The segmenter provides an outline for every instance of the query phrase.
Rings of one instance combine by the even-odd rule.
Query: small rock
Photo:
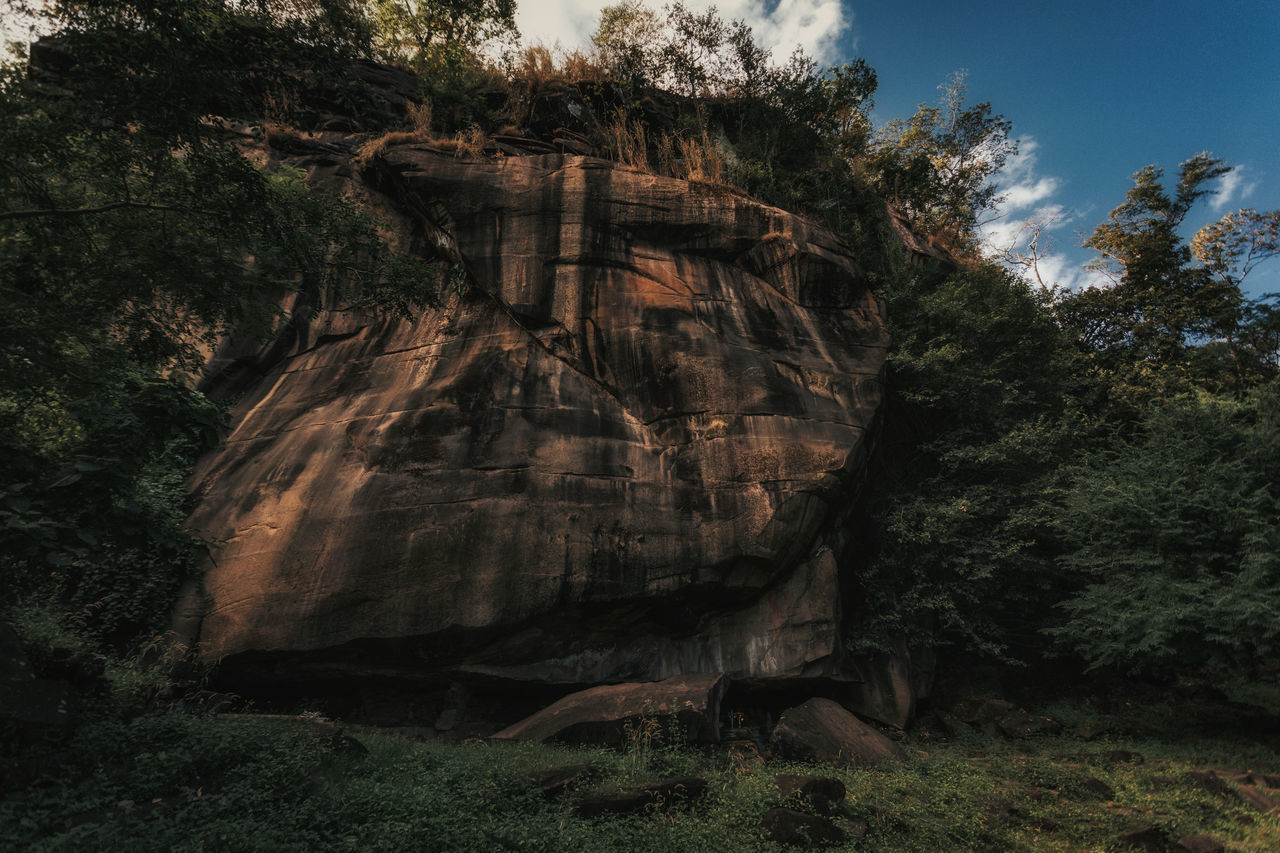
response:
[[[656,782],[608,793],[592,795],[584,798],[579,804],[577,810],[578,815],[585,818],[595,817],[607,814],[626,814],[639,811],[651,805],[660,807],[698,799],[705,792],[707,781],[698,777],[674,777]]]
[[[943,730],[949,736],[953,738],[959,738],[971,732],[972,728],[953,715],[944,711],[939,710],[935,712],[935,716]]]
[[[1164,831],[1154,825],[1148,825],[1120,833],[1117,837],[1117,841],[1121,846],[1141,850],[1147,853],[1164,853],[1168,848],[1168,840]]]
[[[1090,777],[1086,776],[1079,779],[1079,785],[1084,789],[1096,795],[1103,800],[1113,800],[1115,797],[1115,792],[1108,784],[1101,780],[1094,777]]]
[[[1205,771],[1190,771],[1185,774],[1184,779],[1204,791],[1223,797],[1231,797],[1234,792],[1221,777],[1219,777],[1214,771],[1209,770]]]
[[[1189,853],[1225,853],[1225,844],[1209,834],[1200,834],[1180,839],[1177,843],[1178,848]]]
[[[1239,789],[1236,793],[1247,802],[1261,812],[1266,813],[1270,813],[1280,808],[1280,804],[1266,794],[1251,786],[1247,786]]]
[[[594,771],[590,764],[574,764],[549,768],[529,774],[528,779],[531,786],[540,790],[544,797],[553,798],[564,793],[572,786],[588,777]]]
[[[433,727],[438,731],[444,732],[453,730],[457,722],[458,710],[455,708],[447,708],[438,715]]]
[[[760,825],[766,836],[776,843],[791,846],[811,846],[839,844],[846,840],[845,832],[828,819],[785,808],[775,808],[767,812],[761,820]]]
[[[1032,714],[1022,709],[1016,709],[994,720],[999,731],[1007,737],[1013,739],[1018,739],[1040,734],[1053,733],[1061,730],[1061,724],[1051,718],[1045,716]]]
[[[839,779],[810,775],[779,774],[774,779],[784,799],[793,798],[807,804],[820,813],[831,814],[844,801],[846,794],[846,787]]]

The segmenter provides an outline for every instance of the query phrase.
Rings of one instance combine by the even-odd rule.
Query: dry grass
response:
[[[722,185],[728,185],[725,153],[705,129],[697,136],[663,135],[656,146],[659,172],[678,179]]]
[[[555,58],[550,49],[542,45],[535,45],[526,48],[520,52],[511,71],[511,81],[517,85],[525,88],[532,94],[555,84],[564,82],[564,78],[557,66]]]
[[[605,127],[606,149],[615,160],[626,165],[646,171],[652,171],[648,155],[648,138],[646,129],[643,123],[637,119],[631,119],[621,109],[615,113],[614,121]]]
[[[409,103],[407,116],[411,129],[403,131],[392,131],[370,139],[363,143],[357,150],[354,161],[357,166],[364,166],[393,145],[434,141],[431,130],[432,114],[432,105],[429,99],[417,104]]]
[[[585,53],[579,50],[563,53],[560,73],[568,82],[576,84],[583,83],[595,83],[603,81],[610,76],[608,70],[600,61],[598,55]]]

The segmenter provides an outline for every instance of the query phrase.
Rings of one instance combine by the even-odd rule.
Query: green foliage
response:
[[[862,650],[906,634],[914,643],[959,642],[969,649],[1021,660],[1037,652],[1036,632],[1062,584],[1053,564],[1056,542],[1052,526],[1058,469],[1093,429],[1088,418],[1071,400],[1073,349],[1046,309],[1043,296],[1009,273],[991,264],[939,276],[906,268],[886,277],[881,286],[892,323],[890,419],[896,424],[885,451],[890,479],[873,510],[873,526],[881,539],[875,557],[858,573],[865,588],[865,632],[853,641]]]
[[[370,18],[375,34],[375,48],[383,60],[417,66],[433,57],[459,58],[464,54],[473,54],[491,40],[517,35],[514,18],[516,5],[515,0],[371,0]]]
[[[1071,472],[1058,527],[1067,546],[1059,562],[1088,584],[1061,605],[1069,618],[1050,633],[1093,666],[1113,665],[1127,669],[1166,672],[1209,668],[1220,673],[1249,672],[1256,662],[1280,654],[1280,425],[1280,386],[1273,382],[1236,401],[1205,396],[1179,398],[1151,411],[1133,439],[1096,453]]]
[[[375,226],[351,204],[314,195],[297,172],[260,170],[244,156],[220,118],[254,117],[343,91],[345,63],[360,50],[342,23],[355,7],[339,2],[313,4],[309,12],[282,16],[262,5],[190,0],[172,4],[57,3],[48,14],[56,36],[42,43],[35,68],[6,67],[0,80],[0,287],[6,306],[0,360],[0,580],[9,594],[57,594],[71,613],[83,614],[107,638],[121,643],[162,621],[176,587],[197,557],[197,544],[178,529],[184,513],[181,482],[194,456],[215,441],[222,417],[183,374],[199,365],[204,347],[229,328],[264,333],[279,321],[281,297],[297,291],[304,306],[407,308],[431,298],[423,268],[386,250]]]
[[[956,248],[969,251],[975,247],[975,230],[984,213],[990,212],[999,200],[998,189],[992,179],[1018,147],[1009,135],[1013,125],[1002,116],[993,113],[990,103],[964,104],[967,90],[964,72],[960,72],[940,88],[943,94],[937,107],[923,104],[909,120],[891,119],[878,132],[868,165],[880,195],[904,209],[921,233],[945,235]]]
[[[758,829],[764,812],[781,804],[774,776],[779,773],[813,773],[840,778],[848,790],[842,815],[867,821],[868,837],[839,846],[837,850],[881,851],[1106,849],[1120,831],[1145,823],[1158,823],[1173,839],[1208,831],[1241,849],[1273,849],[1280,840],[1280,819],[1257,813],[1239,800],[1209,794],[1184,777],[1190,769],[1240,762],[1255,769],[1273,769],[1280,758],[1273,749],[1211,737],[1186,744],[1152,737],[1091,744],[1064,735],[1014,743],[907,739],[908,761],[862,770],[769,761],[748,767],[734,766],[717,751],[682,750],[684,764],[709,780],[707,793],[694,805],[586,820],[573,812],[583,795],[630,782],[624,753],[533,744],[448,746],[360,732],[369,756],[353,754],[323,726],[280,719],[220,719],[180,715],[146,716],[127,722],[108,713],[81,725],[61,760],[60,776],[9,793],[0,803],[0,842],[6,849],[135,851],[168,850],[402,850],[685,851],[689,850],[780,851]],[[528,773],[573,762],[593,765],[594,776],[559,798],[547,799],[528,784]],[[1118,747],[1142,752],[1146,763],[1116,764],[1107,754]],[[1090,780],[1100,780],[1116,792],[1110,803],[1099,795]]]

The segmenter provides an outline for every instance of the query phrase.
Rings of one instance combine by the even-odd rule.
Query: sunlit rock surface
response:
[[[215,543],[200,605],[202,654],[276,678],[360,674],[431,678],[469,675],[568,684],[657,680],[695,671],[761,681],[839,675],[843,664],[839,569],[851,552],[849,525],[880,407],[887,340],[879,307],[849,251],[831,232],[722,188],[657,177],[593,158],[553,155],[467,161],[419,145],[393,147],[363,171],[367,197],[391,217],[402,242],[420,252],[460,258],[473,282],[470,291],[412,321],[361,321],[330,314],[299,325],[266,376],[250,386],[233,412],[233,432],[196,472],[193,530]],[[355,172],[338,161],[311,168],[318,181]]]

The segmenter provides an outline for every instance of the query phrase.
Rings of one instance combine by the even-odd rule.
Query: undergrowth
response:
[[[637,733],[622,750],[519,744],[433,744],[375,732],[356,732],[367,754],[320,724],[270,718],[149,715],[130,720],[103,710],[83,721],[68,743],[44,755],[56,770],[0,801],[0,845],[3,849],[132,851],[501,850],[594,851],[777,851],[758,828],[762,814],[781,803],[774,778],[777,773],[814,773],[839,777],[848,789],[843,815],[867,823],[868,836],[836,849],[882,851],[997,850],[1113,850],[1120,831],[1155,824],[1172,839],[1208,832],[1238,851],[1280,850],[1280,816],[1261,814],[1238,798],[1206,792],[1186,776],[1189,771],[1212,766],[1271,773],[1280,770],[1280,754],[1265,744],[1207,739],[1188,743],[1129,737],[1090,743],[1068,735],[1008,742],[977,737],[937,742],[914,736],[904,741],[909,760],[879,768],[845,769],[790,763],[732,761],[723,750],[674,744]],[[574,807],[588,793],[649,779],[690,773],[709,779],[708,793],[692,805],[622,817],[582,819]],[[563,797],[547,799],[530,781],[530,773],[553,766],[590,763],[593,773]]]

